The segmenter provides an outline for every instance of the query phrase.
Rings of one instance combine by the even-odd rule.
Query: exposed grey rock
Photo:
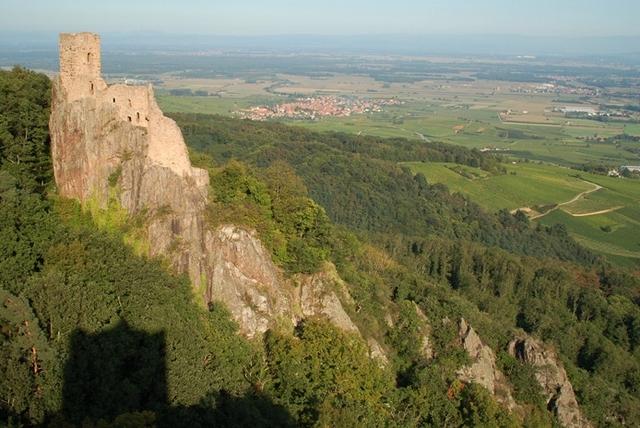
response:
[[[301,311],[303,317],[321,316],[330,320],[333,324],[346,331],[353,332],[359,332],[357,327],[343,308],[339,295],[346,301],[353,304],[343,281],[341,280],[332,264],[326,263],[322,271],[315,274],[309,275],[300,275],[296,276],[295,281],[298,286],[298,300]]]
[[[205,297],[207,301],[219,301],[225,304],[239,324],[241,332],[249,338],[264,332],[278,319],[293,322],[291,287],[283,279],[279,271],[273,263],[269,253],[253,233],[232,225],[223,225],[214,230],[206,232],[205,252],[206,280],[207,285]]]
[[[467,323],[465,319],[461,319],[459,323],[459,336],[465,350],[468,354],[472,361],[471,365],[461,368],[457,373],[460,379],[466,382],[474,382],[486,388],[495,398],[500,403],[509,410],[520,412],[521,410],[515,401],[512,395],[511,388],[505,376],[496,366],[496,357],[494,352],[491,348],[484,344],[475,330]]]
[[[342,330],[362,335],[359,329],[353,322],[345,310],[345,305],[353,307],[355,304],[349,293],[345,283],[340,277],[332,263],[325,263],[321,271],[310,275],[298,275],[293,279],[298,288],[298,303],[303,317],[323,317]],[[369,337],[367,341],[370,357],[376,359],[382,367],[388,364],[388,358],[384,349],[374,338]]]
[[[367,342],[369,349],[369,356],[373,359],[378,361],[381,367],[387,366],[389,362],[386,353],[379,343],[373,338],[369,338]]]
[[[529,336],[513,339],[508,346],[508,352],[513,356],[526,363],[536,367],[536,379],[542,388],[547,400],[547,405],[555,414],[560,423],[564,426],[569,428],[585,428],[593,425],[583,416],[578,404],[571,384],[562,363],[553,349],[542,342]]]
[[[422,355],[428,360],[432,359],[434,356],[433,346],[432,346],[430,337],[431,331],[431,326],[428,319],[424,313],[414,301],[414,304],[417,315],[421,322],[421,345],[420,350]]]

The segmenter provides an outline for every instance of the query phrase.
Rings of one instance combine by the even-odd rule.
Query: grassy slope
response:
[[[572,236],[585,246],[597,252],[605,254],[609,259],[623,265],[636,265],[640,259],[640,222],[636,219],[640,218],[640,210],[634,207],[627,207],[618,211],[601,215],[585,217],[574,217],[563,211],[558,210],[539,220],[544,224],[561,223],[565,225]],[[606,232],[606,226],[610,227],[611,232]]]
[[[473,179],[467,178],[453,170],[458,165],[442,163],[407,163],[416,172],[421,172],[426,176],[428,181],[446,184],[452,191],[464,193],[486,208],[493,211],[505,208],[510,210],[521,207],[529,207],[539,205],[548,205],[569,200],[579,193],[594,187],[576,178],[570,176],[576,172],[555,166],[521,163],[514,165],[507,165],[507,174],[492,176],[481,170],[463,166],[463,170],[479,177]]]

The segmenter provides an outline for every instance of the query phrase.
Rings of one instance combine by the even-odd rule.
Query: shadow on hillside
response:
[[[93,334],[78,329],[72,334],[70,342],[70,354],[64,370],[63,400],[61,413],[51,419],[49,426],[58,427],[80,426],[121,427],[157,426],[162,427],[232,427],[295,426],[294,422],[284,408],[276,405],[263,395],[256,393],[241,397],[236,397],[222,391],[215,392],[203,398],[202,405],[188,407],[170,406],[168,398],[165,336],[163,332],[151,333],[133,329],[125,322],[121,322],[113,329]]]

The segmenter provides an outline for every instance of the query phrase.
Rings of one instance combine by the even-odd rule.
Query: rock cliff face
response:
[[[249,338],[264,332],[278,319],[291,322],[295,320],[292,289],[283,279],[267,251],[253,233],[232,225],[224,225],[212,231],[206,231],[205,245],[206,269],[207,274],[205,296],[205,301],[221,301],[225,304],[240,327],[240,332]]]
[[[341,301],[353,306],[354,304],[343,281],[341,280],[333,265],[327,264],[320,273],[312,275],[298,275],[295,279],[297,292],[296,299],[297,304],[300,308],[303,317],[323,317],[329,320],[335,325],[346,331],[355,332],[359,332],[359,330],[346,312]]]
[[[554,412],[559,422],[566,427],[584,428],[592,426],[588,420],[583,416],[578,405],[573,389],[565,370],[555,351],[540,341],[529,337],[522,337],[513,340],[509,343],[508,350],[511,355],[526,363],[530,364],[536,368],[536,378],[546,395],[548,409]]]
[[[434,359],[434,353],[433,348],[430,337],[431,333],[431,326],[427,317],[417,304],[414,303],[415,308],[417,316],[421,323],[421,344],[420,349],[422,356],[428,360]]]
[[[186,146],[176,123],[163,115],[156,103],[151,87],[116,85],[108,86],[100,76],[100,39],[94,33],[62,34],[60,38],[60,74],[54,82],[50,126],[55,179],[60,195],[105,208],[115,201],[131,215],[143,217],[150,256],[164,257],[177,272],[187,273],[195,289],[207,303],[214,301],[224,302],[239,325],[241,333],[250,338],[261,333],[280,320],[294,322],[304,317],[323,316],[345,331],[358,332],[357,328],[343,308],[342,301],[349,302],[348,292],[334,270],[329,266],[320,274],[296,277],[297,286],[290,280],[285,279],[254,232],[232,225],[222,225],[214,229],[207,225],[204,214],[208,196],[208,172],[191,166]]]
[[[511,388],[505,376],[496,366],[496,356],[493,350],[483,343],[476,331],[467,323],[465,319],[461,319],[459,323],[459,336],[463,346],[472,361],[471,365],[464,367],[458,371],[459,378],[464,381],[477,383],[487,389],[496,399],[501,404],[511,411],[521,412],[520,408],[515,401],[512,395]]]
[[[132,215],[145,215],[148,219],[148,238],[151,256],[166,256],[177,271],[187,272],[196,286],[201,288],[201,279],[205,277],[204,254],[204,211],[208,189],[208,176],[206,171],[191,167],[186,147],[176,124],[164,116],[158,107],[151,87],[107,86],[100,76],[98,36],[91,34],[61,35],[60,43],[61,61],[60,76],[54,81],[50,125],[54,172],[59,194],[85,202],[91,201],[103,207],[107,206],[110,196],[110,181],[119,187],[118,202]]]

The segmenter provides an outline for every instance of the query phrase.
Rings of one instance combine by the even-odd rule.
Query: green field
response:
[[[585,246],[594,250],[606,254],[611,260],[640,263],[640,182],[636,180],[627,180],[586,174],[582,175],[587,179],[604,187],[575,203],[563,207],[567,212],[558,210],[539,220],[544,224],[559,222],[565,224],[572,235]],[[608,209],[615,209],[610,212],[594,215],[577,217],[567,214],[571,214],[599,211]]]
[[[445,163],[405,163],[415,172],[422,172],[429,182],[446,184],[451,191],[463,193],[479,204],[491,211],[495,211],[505,208],[511,210],[523,207],[533,207],[550,205],[570,200],[579,193],[593,188],[594,186],[575,177],[576,171],[555,166],[522,162],[514,165],[510,164],[506,166],[507,173],[502,175],[488,175],[485,171],[475,168]]]
[[[629,134],[630,135],[640,136],[640,124],[633,124],[629,125],[626,125],[625,128],[625,133]]]
[[[164,112],[169,113],[174,112],[211,114],[230,115],[235,111],[247,108],[253,105],[258,105],[274,101],[267,97],[256,96],[240,98],[223,98],[212,96],[176,96],[164,94],[158,94],[156,97],[159,105]]]
[[[581,173],[582,178],[603,187],[602,189],[584,196],[584,197],[573,203],[563,206],[564,210],[572,214],[582,214],[611,209],[616,210],[628,207],[633,207],[640,202],[640,182],[636,180],[630,180],[614,178],[591,174]]]
[[[493,211],[503,208],[511,210],[522,207],[534,208],[544,206],[543,212],[550,210],[552,205],[565,203],[535,220],[547,225],[561,223],[566,225],[571,235],[588,248],[605,255],[614,261],[624,264],[632,264],[640,260],[640,182],[636,180],[621,179],[583,173],[554,165],[527,163],[509,164],[505,175],[492,175],[476,168],[445,163],[405,163],[415,172],[423,173],[429,182],[446,184],[452,191],[462,193],[486,208]],[[567,203],[585,191],[593,189],[595,185],[602,186],[599,190],[583,195],[573,202]]]
[[[247,83],[240,80],[171,80],[166,88],[188,88],[216,91],[219,96],[172,96],[161,90],[158,99],[163,111],[230,115],[236,111],[253,106],[280,102],[289,96],[323,94],[369,97],[399,97],[405,104],[386,107],[383,112],[339,117],[328,117],[313,121],[282,120],[286,123],[315,130],[443,142],[479,149],[490,149],[504,156],[507,174],[491,175],[482,170],[460,165],[437,163],[407,163],[414,171],[423,173],[430,182],[446,184],[452,191],[465,194],[488,210],[528,208],[530,217],[544,224],[563,223],[574,237],[593,250],[609,256],[612,260],[628,264],[640,259],[640,211],[634,207],[640,205],[640,182],[593,175],[566,168],[591,163],[609,165],[640,164],[639,143],[630,141],[603,142],[598,139],[624,134],[640,136],[640,124],[608,123],[583,119],[567,119],[550,108],[577,101],[565,97],[558,100],[554,94],[539,95],[515,94],[506,90],[507,83],[502,82],[503,91],[494,90],[495,83],[477,82],[472,85],[461,83],[422,82],[385,85],[363,77],[342,75],[319,79],[286,75],[278,78],[295,83],[267,91],[270,82]],[[506,116],[500,114],[507,110],[515,112]],[[557,209],[548,211],[558,203]]]
[[[561,223],[565,225],[572,236],[579,242],[591,250],[605,255],[612,261],[625,265],[636,265],[640,264],[640,217],[640,210],[635,207],[627,207],[611,213],[586,217],[574,217],[561,210],[557,210],[538,220],[543,224],[551,225],[557,223]]]
[[[397,108],[398,117],[393,115],[394,111],[386,113],[354,117],[325,119],[315,122],[295,122],[300,125],[316,130],[335,130],[381,136],[399,136],[417,139],[421,134],[429,140],[440,141],[477,149],[491,148],[504,150],[503,154],[517,158],[544,161],[570,166],[574,166],[590,162],[604,162],[613,164],[638,163],[639,156],[625,150],[625,146],[584,140],[580,137],[599,135],[605,138],[623,133],[622,127],[604,126],[597,124],[593,126],[578,126],[544,125],[501,123],[495,117],[483,118],[481,112],[473,111],[453,112],[442,108],[431,114],[418,117],[399,118],[401,108]],[[456,132],[456,127],[465,126],[462,130]]]
[[[640,156],[627,150],[629,143],[617,144],[586,141],[585,137],[609,137],[625,133],[640,135],[640,125],[609,124],[588,120],[559,121],[555,118],[547,123],[528,123],[502,122],[498,116],[499,106],[488,105],[483,107],[471,108],[466,104],[448,104],[436,103],[429,100],[411,100],[400,106],[389,107],[382,113],[355,115],[348,117],[329,117],[314,121],[283,121],[289,124],[301,126],[319,131],[336,131],[385,137],[402,137],[446,142],[472,148],[492,148],[504,150],[503,154],[516,158],[549,162],[569,166],[574,166],[590,162],[603,162],[614,165],[640,163]],[[252,106],[276,102],[280,98],[267,94],[237,97],[206,97],[159,95],[159,103],[163,111],[230,115],[235,111]]]

